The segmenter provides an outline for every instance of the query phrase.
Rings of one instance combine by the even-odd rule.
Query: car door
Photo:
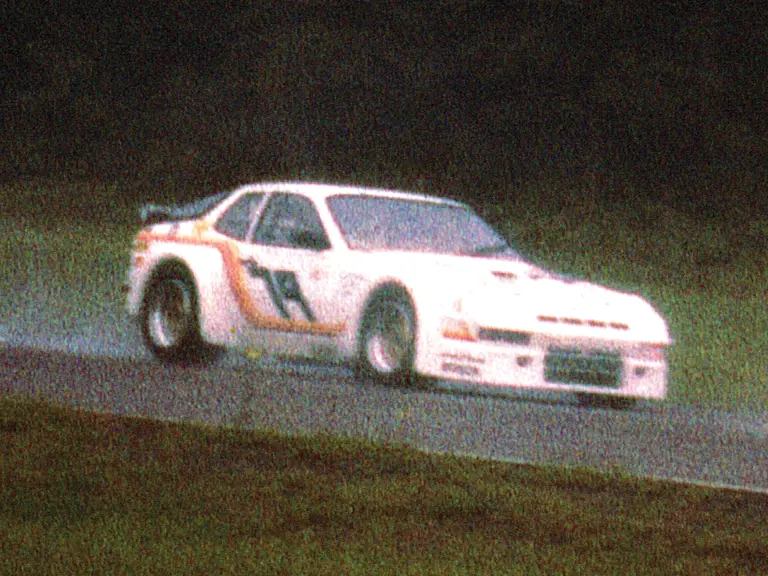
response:
[[[316,207],[309,198],[298,194],[279,192],[270,196],[258,222],[245,243],[241,244],[240,257],[244,281],[252,306],[253,343],[260,346],[281,346],[299,343],[310,344],[317,339],[335,336],[343,329],[343,310],[335,301],[339,283],[339,275],[331,245]]]

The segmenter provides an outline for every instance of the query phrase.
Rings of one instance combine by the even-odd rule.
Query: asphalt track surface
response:
[[[329,433],[372,440],[403,443],[423,450],[516,462],[551,464],[613,470],[634,475],[768,492],[768,429],[764,414],[745,412],[738,413],[670,404],[643,404],[631,411],[578,407],[570,396],[522,392],[503,396],[445,381],[437,391],[390,388],[356,380],[352,372],[344,367],[291,363],[270,359],[255,360],[229,353],[211,366],[167,366],[153,360],[142,347],[137,329],[115,310],[84,319],[49,316],[40,308],[16,307],[0,317],[0,393],[43,398],[81,408],[125,415],[249,428],[273,429],[287,434]]]

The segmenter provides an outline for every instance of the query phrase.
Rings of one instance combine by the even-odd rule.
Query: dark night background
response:
[[[247,181],[298,178],[417,188],[482,204],[525,201],[515,194],[534,195],[525,182],[571,182],[568,190],[632,209],[637,203],[652,202],[702,217],[761,219],[766,215],[768,32],[765,10],[755,2],[590,2],[534,0],[529,2],[277,1],[246,3],[223,0],[147,2],[119,0],[110,3],[50,1],[3,7],[0,178],[6,183],[38,180],[116,182],[137,199],[196,196]]]

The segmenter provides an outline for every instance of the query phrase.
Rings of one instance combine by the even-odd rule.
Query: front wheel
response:
[[[191,281],[180,274],[173,272],[167,272],[155,279],[149,287],[145,296],[141,318],[142,333],[146,344],[156,357],[166,361],[193,361],[202,359],[204,348],[199,329],[196,294]]]
[[[415,349],[415,316],[411,302],[407,295],[398,290],[384,289],[373,298],[366,311],[361,324],[358,360],[358,366],[362,374],[384,384],[415,384],[418,379],[413,368]]]

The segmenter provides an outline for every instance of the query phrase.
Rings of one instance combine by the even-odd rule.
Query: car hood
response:
[[[462,305],[468,316],[480,325],[501,328],[513,328],[536,332],[545,332],[563,335],[583,335],[587,333],[599,338],[643,340],[668,344],[668,333],[664,321],[648,302],[636,295],[624,293],[587,282],[566,280],[551,276],[532,275],[510,282],[489,283],[471,291],[464,296]]]
[[[555,274],[517,257],[475,257],[406,253],[380,255],[382,260],[401,271],[406,270],[410,277],[409,285],[421,285],[432,297],[443,296],[446,313],[464,318],[481,327],[516,330],[562,335],[591,335],[600,339],[637,340],[663,344],[669,344],[669,333],[665,322],[656,310],[640,296],[623,292],[585,281],[576,280]]]

